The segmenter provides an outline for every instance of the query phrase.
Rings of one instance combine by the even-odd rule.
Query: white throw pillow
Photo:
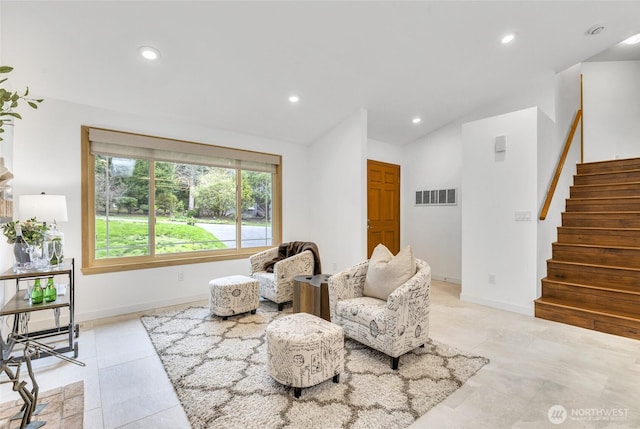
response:
[[[379,244],[375,247],[370,259],[363,292],[364,296],[374,297],[386,301],[389,295],[396,289],[412,277],[416,271],[416,264],[412,249],[409,245],[404,248],[395,256],[383,244]]]

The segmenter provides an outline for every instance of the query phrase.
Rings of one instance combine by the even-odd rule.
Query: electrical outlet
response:
[[[184,273],[183,271],[179,271],[178,274],[178,281],[184,281]]]
[[[488,278],[489,284],[490,284],[494,285],[496,282],[496,275],[494,274],[489,274]]]

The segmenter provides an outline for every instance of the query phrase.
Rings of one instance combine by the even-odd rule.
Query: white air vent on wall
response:
[[[428,190],[420,191],[416,191],[415,196],[415,205],[457,205],[457,189],[452,189]]]

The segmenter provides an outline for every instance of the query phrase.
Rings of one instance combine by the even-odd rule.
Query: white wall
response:
[[[321,257],[324,273],[333,273],[366,259],[366,167],[367,145],[367,111],[360,109],[314,141],[309,148],[310,165],[306,173],[311,182],[309,190],[304,195],[300,204],[304,206],[304,215],[311,218],[311,228],[308,234],[309,239],[317,243]]]
[[[640,157],[640,84],[640,61],[621,61],[619,62],[587,62],[583,64],[584,127],[585,162],[625,158]]]
[[[402,164],[402,146],[401,146],[380,141],[369,138],[367,145],[367,159],[398,165]]]
[[[461,128],[464,123],[533,106],[537,106],[551,118],[555,117],[555,86],[556,76],[551,73],[538,81],[529,83],[525,86],[517,88],[511,96],[499,99],[424,137],[402,147],[403,156],[402,181],[403,185],[402,222],[402,241],[412,245],[417,256],[426,260],[432,266],[432,278],[460,283],[462,262],[461,249],[461,210],[465,200],[465,190],[461,187],[462,165],[462,139]],[[442,186],[458,188],[459,206],[419,207],[414,206],[414,192],[419,189],[432,188]]]
[[[557,227],[561,225],[561,214],[565,208],[565,200],[569,194],[569,190],[576,167],[570,155],[568,157],[559,180],[545,220],[539,220],[540,213],[552,178],[554,174],[557,163],[564,141],[559,142],[556,134],[557,128],[555,123],[541,111],[538,111],[537,148],[537,182],[536,209],[533,220],[537,227],[536,298],[541,296],[541,279],[546,277],[547,268],[546,261],[552,257],[552,243],[556,241],[557,235]],[[569,155],[579,154],[579,136],[578,136]]]
[[[207,128],[197,125],[104,110],[51,99],[45,97],[45,101],[37,111],[25,112],[24,118],[14,130],[14,164],[15,168],[14,195],[43,192],[67,195],[69,221],[59,225],[65,236],[65,254],[76,257],[76,266],[80,267],[81,245],[80,125],[89,125],[245,149],[281,154],[283,158],[283,241],[300,239],[308,236],[310,203],[309,184],[315,179],[309,172],[308,149],[297,145]],[[214,277],[248,273],[248,261],[244,259],[103,274],[82,275],[78,268],[76,276],[76,313],[79,320],[92,319],[206,298],[208,291],[207,282]],[[9,289],[7,297],[13,296],[14,283],[4,286]],[[178,271],[184,271],[184,281],[178,281]],[[8,268],[12,263],[3,259],[3,268]],[[332,231],[328,229],[325,234],[331,238]]]
[[[581,65],[576,65],[558,74],[555,80],[555,103],[556,121],[554,125],[549,118],[539,117],[540,125],[538,144],[538,217],[542,207],[559,159],[576,113],[580,106],[580,83]],[[580,127],[573,140],[545,220],[538,220],[538,243],[537,296],[541,296],[541,279],[546,277],[547,269],[546,261],[552,257],[552,244],[557,238],[557,228],[561,223],[561,214],[564,210],[566,205],[565,201],[569,196],[570,187],[573,183],[573,176],[576,172],[576,165],[580,160]]]
[[[462,206],[462,299],[528,314],[533,314],[533,301],[536,297],[537,226],[535,221],[537,209],[537,178],[538,108],[531,108],[464,124],[462,128],[462,186],[464,190],[464,200]],[[502,153],[494,153],[494,144],[497,136],[507,136],[507,151]],[[527,221],[515,221],[516,211],[526,211],[531,218]]]
[[[458,188],[458,201],[464,201],[464,193],[461,187],[462,158],[461,131],[460,124],[454,126],[446,127],[404,147],[402,175],[402,226],[402,242],[413,246],[415,256],[426,261],[431,265],[433,278],[456,283],[461,282],[461,204],[453,206],[415,206],[415,190]]]

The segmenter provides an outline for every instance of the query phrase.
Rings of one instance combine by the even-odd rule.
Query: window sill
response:
[[[240,259],[245,259],[263,250],[269,249],[274,246],[268,246],[266,247],[258,247],[225,253],[221,253],[213,255],[209,254],[200,256],[186,255],[182,256],[176,255],[158,256],[152,259],[151,258],[139,257],[123,258],[115,260],[99,260],[95,261],[91,264],[84,265],[84,259],[81,272],[86,275],[135,270],[155,268],[202,263],[216,262],[220,261]]]

